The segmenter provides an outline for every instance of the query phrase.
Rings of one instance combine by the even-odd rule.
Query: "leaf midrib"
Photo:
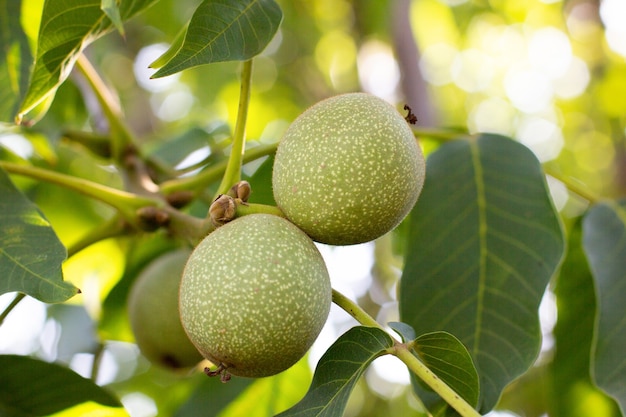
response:
[[[476,315],[474,337],[472,349],[472,356],[476,358],[480,349],[484,300],[484,296],[486,288],[486,263],[488,254],[487,245],[487,232],[485,184],[483,178],[483,168],[477,141],[469,141],[469,145],[474,169],[474,181],[476,188],[476,197],[478,212],[478,229],[479,251],[478,281]]]

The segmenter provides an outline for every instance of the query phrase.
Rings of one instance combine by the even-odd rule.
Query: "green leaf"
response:
[[[415,330],[409,325],[405,323],[399,322],[391,322],[387,324],[401,336],[402,340],[404,343],[415,340],[416,338]]]
[[[18,111],[19,105],[27,90],[32,55],[27,37],[21,25],[22,0],[0,0],[0,26],[2,30],[0,37],[0,74],[0,121],[12,123]]]
[[[110,31],[113,27],[113,23],[101,8],[101,0],[46,0],[43,9],[35,63],[28,90],[19,110],[20,118],[49,96],[54,93],[60,84],[68,77],[75,62],[82,50],[95,40]],[[127,20],[152,4],[157,0],[129,0],[122,2],[119,12],[123,22]]]
[[[79,290],[71,284],[63,281],[61,265],[67,256],[66,250],[47,220],[34,204],[27,199],[12,183],[6,173],[0,169],[0,225],[0,294],[13,291],[23,292],[41,301],[51,303],[64,301],[77,294]]]
[[[406,323],[398,322],[390,322],[389,326],[401,335],[404,343],[414,340],[414,349],[416,354],[425,365],[468,403],[475,407],[478,403],[480,388],[478,374],[467,348],[455,337],[451,334],[446,332],[435,332],[424,334],[416,338],[414,329]],[[427,385],[415,380],[415,385],[420,384],[418,391],[423,402],[428,406],[433,407],[440,399]]]
[[[257,169],[251,177],[247,178],[252,188],[252,193],[250,197],[250,202],[255,203],[277,206],[273,196],[272,185],[272,175],[274,159],[274,155],[270,155]]]
[[[198,7],[191,19],[182,47],[176,43],[171,47],[177,49],[177,53],[151,77],[156,78],[170,75],[195,66],[226,61],[247,60],[262,52],[272,39],[278,28],[282,19],[282,11],[274,0],[204,0]],[[171,49],[163,55],[171,55]],[[161,57],[156,62],[161,63]]]
[[[154,69],[158,69],[162,67],[173,58],[182,46],[188,29],[188,24],[181,28],[177,34],[174,40],[166,52],[159,57],[151,63],[150,63],[148,67]]]
[[[173,417],[193,417],[197,416],[210,417],[216,417],[247,388],[255,381],[247,378],[233,378],[226,384],[221,382],[219,378],[213,378],[205,377],[188,399],[175,413]]]
[[[241,416],[252,417],[263,417],[274,416],[297,403],[306,393],[307,386],[311,383],[311,371],[306,356],[295,365],[286,371],[268,378],[262,378],[255,381],[248,387],[239,396],[220,412],[219,417]]]
[[[101,0],[101,8],[102,10],[112,22],[118,32],[123,36],[125,35],[123,24],[117,0]]]
[[[91,381],[62,366],[19,355],[0,355],[0,415],[10,417],[22,417],[45,416],[87,401],[93,401],[107,406],[116,407],[122,406],[118,399],[108,392]]]
[[[307,417],[315,416],[334,417],[342,417],[350,394],[356,383],[367,367],[374,359],[385,354],[387,349],[393,346],[393,340],[387,333],[377,328],[358,326],[352,328],[342,335],[327,351],[320,360],[317,366],[312,383],[305,397],[293,407],[278,415],[282,417],[292,416]]]
[[[415,340],[415,351],[422,362],[471,406],[476,407],[478,403],[480,391],[479,377],[470,354],[465,346],[455,337],[449,333],[440,331],[424,334]],[[426,394],[422,389],[420,394]],[[419,396],[424,400],[423,395]]]
[[[479,410],[484,414],[494,407],[504,387],[532,366],[540,349],[541,341],[538,308],[548,282],[561,262],[564,249],[564,239],[560,223],[550,198],[541,165],[530,150],[518,143],[498,135],[482,135],[472,139],[448,142],[431,154],[427,162],[426,182],[419,200],[412,212],[405,265],[400,288],[400,319],[413,327],[418,335],[444,330],[457,337],[468,349],[479,372],[481,395]]]
[[[554,356],[548,366],[551,374],[551,391],[545,395],[551,399],[552,407],[551,414],[559,416],[593,415],[599,401],[603,399],[609,404],[613,402],[593,384],[590,373],[592,345],[595,323],[595,312],[597,307],[594,283],[582,246],[582,222],[577,220],[570,229],[568,243],[568,252],[555,283],[554,292],[556,298],[558,317],[553,333],[555,341]]]
[[[583,246],[589,262],[590,268],[595,280],[597,294],[598,314],[596,321],[595,348],[593,355],[593,375],[598,386],[617,400],[623,413],[626,412],[626,364],[624,353],[626,349],[626,292],[626,201],[600,203],[590,208],[583,221]]]

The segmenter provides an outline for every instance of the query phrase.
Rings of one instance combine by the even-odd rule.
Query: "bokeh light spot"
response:
[[[365,91],[380,97],[390,102],[395,102],[397,98],[397,89],[400,79],[400,73],[398,65],[394,57],[390,47],[386,44],[378,41],[371,41],[365,43],[359,50],[357,59],[359,79],[364,91]]]

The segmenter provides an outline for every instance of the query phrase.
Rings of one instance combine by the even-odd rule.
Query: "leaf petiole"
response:
[[[412,342],[404,343],[399,342],[394,337],[394,346],[389,349],[387,353],[398,357],[409,369],[429,386],[463,417],[480,417],[480,414],[451,388],[439,378],[424,364],[412,353]],[[357,320],[361,324],[365,326],[375,327],[385,331],[387,330],[366,312],[357,304],[333,288],[332,293],[332,301],[341,308]]]
[[[394,355],[400,359],[408,368],[431,388],[445,401],[463,417],[480,417],[480,414],[472,407],[459,395],[446,384],[438,377],[411,352],[411,342],[405,344],[397,343],[390,349],[389,353]]]
[[[17,293],[15,297],[12,302],[8,305],[2,313],[0,313],[0,326],[2,325],[5,319],[9,314],[26,296],[26,294],[22,293]]]
[[[252,59],[244,61],[241,77],[241,85],[238,111],[231,151],[226,169],[217,193],[216,197],[227,192],[231,186],[241,180],[241,174],[242,160],[245,149],[245,131],[248,113],[250,98],[252,71]]]
[[[158,200],[138,195],[106,186],[84,179],[71,176],[32,166],[0,161],[0,167],[10,173],[21,175],[40,180],[67,188],[107,204],[115,208],[121,213],[124,218],[132,224],[136,224],[137,220],[136,210],[145,206],[162,206],[164,203]]]
[[[76,62],[76,67],[86,79],[95,94],[108,122],[111,133],[111,150],[113,159],[118,162],[122,162],[124,151],[133,141],[133,137],[128,128],[123,121],[123,115],[121,109],[108,88],[98,74],[95,69],[84,55],[81,53]]]
[[[236,210],[236,217],[239,217],[247,215],[254,214],[262,213],[276,215],[285,218],[285,214],[278,207],[269,205],[253,203],[244,203],[246,204],[238,203]]]

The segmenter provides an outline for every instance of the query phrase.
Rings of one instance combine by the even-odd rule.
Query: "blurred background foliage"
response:
[[[278,0],[285,16],[275,39],[255,61],[247,136],[250,144],[276,142],[292,119],[316,101],[338,93],[361,90],[383,97],[401,108],[405,102],[411,106],[421,128],[447,127],[475,132],[496,132],[515,138],[534,151],[550,176],[580,183],[601,197],[626,196],[626,2],[619,0]],[[177,375],[151,366],[136,353],[127,324],[114,318],[123,314],[124,285],[156,254],[172,248],[163,236],[145,236],[138,242],[107,240],[84,250],[65,264],[65,277],[81,288],[95,286],[100,297],[47,308],[31,299],[21,303],[0,330],[0,350],[64,361],[78,371],[88,375],[92,356],[101,348],[107,351],[99,382],[108,384],[119,393],[127,409],[137,416],[172,415],[198,386],[209,384],[202,375]],[[149,64],[165,51],[197,7],[198,0],[161,0],[125,25],[125,37],[113,32],[87,48],[87,56],[118,97],[124,112],[145,153],[169,159],[181,166],[191,166],[209,155],[209,150],[196,144],[210,144],[213,152],[223,152],[237,113],[240,63],[222,63],[193,68],[172,76],[151,80]],[[81,77],[75,74],[60,87],[48,113],[30,131],[0,130],[0,142],[23,156],[56,164],[58,170],[113,185],[120,181],[100,156],[82,152],[76,131],[106,132],[106,121]],[[550,334],[555,321],[555,311],[548,308],[544,313],[546,337],[545,348],[536,367],[503,396],[502,407],[520,415],[617,416],[613,403],[586,381],[578,381],[567,393],[551,392],[549,366],[554,347]],[[21,179],[17,181],[44,212],[65,244],[71,247],[88,228],[111,216],[109,208],[57,187]],[[323,252],[340,264],[344,257],[374,257],[364,273],[337,269],[356,276],[353,290],[339,289],[358,298],[369,311],[384,318],[395,308],[393,293],[399,274],[399,261],[383,242],[375,247],[359,248],[347,255],[340,249]],[[371,369],[352,395],[346,416],[422,415],[403,374],[395,378],[393,359]],[[567,224],[586,208],[585,201],[567,193],[560,181],[549,181],[555,202]],[[23,1],[25,34],[35,40],[42,0]],[[293,370],[304,383],[290,397],[295,403],[307,388],[311,370],[302,366]],[[181,140],[195,150],[191,155],[162,150],[167,142]],[[246,402],[259,402],[261,388],[252,389],[243,383],[232,390],[248,389]],[[325,334],[330,341],[353,323],[341,317],[334,332]],[[421,143],[427,153],[438,144],[425,136]],[[21,314],[32,330],[25,333]],[[278,381],[272,389],[288,389]],[[3,306],[11,300],[3,295],[0,300]],[[70,207],[57,202],[71,200]],[[262,406],[254,411],[264,416]]]

